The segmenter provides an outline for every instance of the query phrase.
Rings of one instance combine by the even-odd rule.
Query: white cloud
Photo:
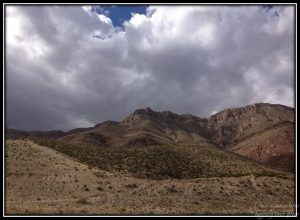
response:
[[[149,6],[146,15],[134,14],[130,20],[124,23],[124,30],[114,27],[109,16],[92,13],[91,6],[6,6],[6,36],[7,114],[8,126],[23,129],[69,129],[75,126],[87,126],[108,119],[119,120],[137,108],[149,105],[156,110],[169,110],[181,113],[189,113],[205,116],[231,106],[240,106],[255,102],[265,102],[280,103],[293,106],[293,77],[294,67],[293,58],[294,15],[292,6],[279,6],[266,10],[259,6],[209,6]]]
[[[110,25],[112,25],[112,22],[110,18],[102,14],[99,14],[97,15],[100,21]]]
[[[9,43],[18,43],[18,37],[21,37],[22,17],[17,14],[18,12],[16,8],[14,7],[8,7],[6,10],[7,15],[6,22],[6,42]]]
[[[92,12],[92,6],[90,5],[83,5],[85,6],[81,6],[83,10],[90,14],[91,15],[92,15],[91,10]]]

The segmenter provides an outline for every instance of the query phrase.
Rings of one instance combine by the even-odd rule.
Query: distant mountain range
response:
[[[183,146],[187,149],[199,146],[209,146],[220,149],[214,152],[227,152],[224,154],[238,154],[280,170],[293,171],[295,162],[294,155],[295,141],[295,112],[294,108],[289,107],[277,104],[258,103],[243,107],[226,109],[207,118],[202,118],[189,114],[180,115],[169,111],[157,112],[149,108],[136,110],[121,122],[109,121],[101,123],[89,128],[78,128],[67,132],[59,131],[31,131],[29,132],[6,128],[6,139],[35,138],[58,141],[62,143],[71,144],[78,146],[90,146],[104,148],[123,149],[137,148],[167,146],[169,150],[174,146]],[[215,157],[212,153],[210,157]],[[218,160],[222,159],[215,156]]]

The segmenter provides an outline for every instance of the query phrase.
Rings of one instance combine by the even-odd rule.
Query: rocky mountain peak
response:
[[[153,115],[156,113],[149,107],[146,108],[138,109],[134,111],[133,115]]]
[[[293,108],[290,107],[277,104],[261,103],[257,103],[249,105],[243,107],[233,108],[224,109],[224,110],[217,113],[209,117],[210,121],[216,121],[214,122],[233,120],[238,120],[242,118],[253,114],[254,116],[260,115],[266,117],[266,115],[274,114],[275,113],[285,111],[287,110],[293,112]],[[291,120],[285,119],[281,120],[284,121],[289,121]]]
[[[266,129],[271,127],[277,124],[287,122],[294,122],[294,109],[290,107],[277,104],[261,103],[254,103],[256,104],[248,105],[243,107],[226,109],[209,117],[208,124],[208,128],[210,131],[212,140],[213,140],[221,146],[225,146],[233,144],[255,133],[261,132]]]
[[[132,114],[131,114],[125,118],[124,119],[122,122],[126,124],[129,124],[136,121],[146,120],[152,117],[158,116],[157,115],[158,113],[154,111],[149,107],[145,108],[135,110]]]

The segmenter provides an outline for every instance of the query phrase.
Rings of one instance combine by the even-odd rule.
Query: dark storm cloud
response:
[[[152,6],[148,8],[148,15],[135,14],[130,21],[124,22],[124,30],[116,29],[108,17],[92,13],[90,6],[48,6],[42,7],[6,6],[6,113],[7,127],[31,130],[67,129],[90,126],[105,120],[120,120],[138,108],[149,106],[158,111],[169,110],[179,113],[190,113],[205,117],[224,108],[244,105],[256,102],[266,102],[293,105],[293,17],[293,7],[273,7],[267,10],[262,7],[215,7],[199,6],[163,7]]]

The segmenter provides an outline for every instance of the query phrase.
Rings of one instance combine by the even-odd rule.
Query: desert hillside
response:
[[[209,177],[242,176],[251,174],[260,175],[278,175],[284,173],[258,163],[250,159],[206,143],[199,145],[182,145],[170,146],[166,145],[156,146],[141,146],[105,147],[89,146],[70,144],[58,141],[46,140],[41,140],[36,143],[47,146],[72,157],[83,163],[111,172],[120,172],[131,175],[138,178],[153,179],[188,179],[202,177]]]
[[[276,213],[283,215],[288,214],[293,214],[294,190],[293,175],[286,173],[249,174],[241,176],[234,176],[206,177],[180,180],[173,178],[158,180],[136,178],[121,172],[108,172],[80,163],[74,159],[47,147],[38,145],[28,140],[7,140],[6,145],[5,157],[6,167],[5,173],[6,179],[6,199],[5,210],[6,214],[95,214],[99,215],[108,214],[114,214],[151,215],[155,214],[170,215],[178,214],[183,215],[249,214],[254,215],[265,215],[274,213],[274,207],[276,207]]]

